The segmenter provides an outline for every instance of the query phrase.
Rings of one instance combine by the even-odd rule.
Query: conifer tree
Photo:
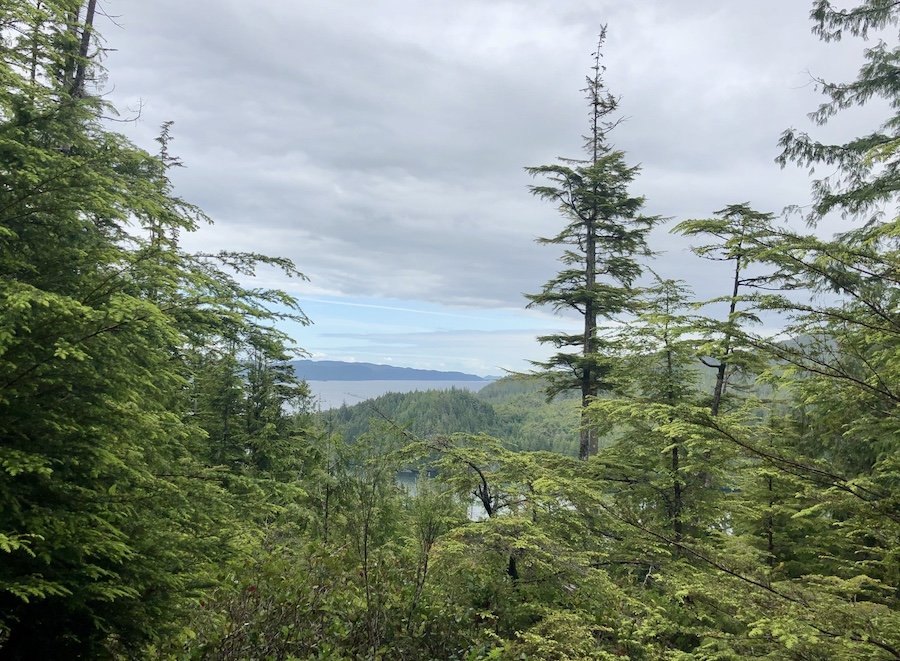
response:
[[[556,203],[566,223],[557,234],[539,239],[540,243],[564,246],[560,260],[565,267],[537,293],[528,295],[529,306],[549,306],[555,311],[575,312],[583,321],[583,331],[577,334],[557,333],[539,337],[540,341],[560,350],[546,362],[537,363],[549,382],[548,393],[550,397],[570,389],[580,390],[583,410],[606,387],[610,367],[605,357],[601,323],[612,320],[630,309],[630,287],[642,271],[637,258],[648,253],[646,237],[658,218],[639,215],[645,198],[629,195],[628,187],[639,171],[639,167],[627,165],[624,153],[609,144],[608,137],[619,121],[613,118],[619,102],[606,88],[603,81],[602,48],[605,38],[605,26],[600,37],[585,91],[589,107],[589,127],[584,146],[586,157],[579,159],[561,159],[558,163],[526,168],[531,175],[546,179],[547,183],[531,187],[532,194]],[[582,418],[579,457],[585,459],[597,452],[597,435],[592,431],[586,413]]]
[[[669,530],[676,541],[680,541],[704,518],[695,513],[700,507],[704,487],[700,469],[706,465],[701,454],[702,440],[679,434],[678,425],[671,425],[681,407],[695,403],[698,395],[697,372],[692,368],[695,361],[695,342],[686,336],[693,328],[686,314],[689,292],[683,283],[657,277],[654,284],[641,290],[638,301],[638,314],[633,322],[619,331],[616,341],[620,353],[611,376],[615,385],[611,397],[594,402],[589,409],[597,424],[616,429],[615,440],[599,454],[601,459],[618,467],[624,478],[615,495],[618,508],[641,512],[643,519]]]
[[[732,272],[730,292],[705,301],[705,305],[724,303],[728,306],[725,318],[720,321],[707,318],[698,319],[696,330],[703,333],[705,341],[700,348],[702,364],[714,371],[715,378],[710,405],[711,415],[718,415],[732,375],[748,368],[754,361],[754,355],[741,345],[741,337],[747,325],[760,322],[752,306],[745,305],[757,287],[766,286],[767,276],[752,275],[747,271],[754,263],[755,237],[768,231],[774,216],[770,213],[756,211],[747,203],[729,205],[715,213],[713,218],[687,220],[678,224],[672,231],[687,236],[711,237],[714,242],[692,247],[692,251],[705,259],[730,263]]]
[[[243,348],[250,336],[264,336],[272,346],[283,344],[284,336],[271,328],[277,305],[302,322],[295,300],[279,292],[243,286],[235,274],[251,275],[255,264],[266,262],[296,275],[291,262],[245,254],[191,255],[178,244],[179,233],[192,230],[206,217],[174,194],[168,177],[167,128],[161,137],[164,153],[155,157],[107,129],[102,120],[105,105],[91,86],[99,65],[90,57],[92,1],[82,20],[80,0],[43,0],[4,4],[0,10],[0,78],[0,298],[0,382],[0,656],[7,658],[141,658],[148,645],[177,634],[183,616],[236,544],[247,523],[234,518],[235,499],[215,470],[201,460],[205,436],[187,399],[195,375],[191,358],[202,347],[227,345],[233,339]]]
[[[824,125],[841,111],[877,100],[887,101],[892,111],[890,116],[868,135],[854,138],[843,144],[822,143],[805,132],[789,129],[784,132],[779,143],[783,151],[777,160],[783,166],[791,162],[808,167],[826,165],[833,174],[813,181],[813,204],[807,216],[809,222],[814,223],[832,210],[863,219],[870,233],[883,219],[883,205],[895,201],[900,175],[900,158],[897,153],[900,145],[900,108],[897,103],[900,87],[896,72],[900,57],[900,45],[891,42],[890,37],[896,37],[896,27],[900,21],[900,10],[896,3],[883,0],[865,0],[855,7],[844,9],[835,7],[830,0],[814,0],[810,16],[813,21],[813,32],[825,42],[838,41],[847,36],[868,40],[871,33],[886,32],[887,41],[880,38],[863,52],[865,61],[854,81],[834,82],[815,77],[814,82],[826,99],[809,117],[818,125]]]
[[[732,478],[737,490],[731,504],[731,534],[722,540],[731,558],[722,566],[754,589],[738,600],[728,593],[737,589],[720,570],[715,584],[705,582],[702,574],[682,578],[681,591],[713,606],[707,613],[734,613],[728,627],[741,635],[707,637],[700,648],[708,658],[717,654],[787,658],[900,658],[900,611],[897,599],[896,549],[900,546],[900,527],[897,520],[900,428],[898,424],[900,345],[897,195],[898,91],[896,65],[900,50],[893,38],[867,48],[858,79],[844,85],[817,81],[828,100],[810,116],[821,125],[842,110],[879,97],[888,100],[892,115],[869,135],[832,146],[790,129],[782,137],[781,164],[824,165],[834,174],[813,182],[813,204],[805,219],[815,225],[826,213],[841,212],[850,227],[831,240],[766,223],[743,237],[742,252],[769,270],[765,285],[773,290],[745,296],[760,311],[781,317],[782,331],[776,336],[757,334],[736,327],[732,336],[757,351],[768,363],[762,377],[777,389],[771,400],[752,399],[718,418],[698,411],[684,418],[687,424],[740,449],[745,465]],[[815,33],[827,41],[850,35],[865,38],[880,30],[896,32],[900,11],[896,3],[872,0],[841,10],[826,0],[816,0],[811,13]]]

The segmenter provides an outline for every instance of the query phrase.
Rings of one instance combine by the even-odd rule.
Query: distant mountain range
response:
[[[426,370],[367,363],[320,360],[297,360],[292,363],[298,377],[310,381],[358,381],[381,380],[426,381],[492,381],[492,378],[485,378],[475,375],[452,371]]]

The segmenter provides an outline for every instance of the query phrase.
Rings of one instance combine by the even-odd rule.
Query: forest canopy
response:
[[[664,219],[642,215],[631,157],[613,146],[619,99],[605,87],[600,46],[588,63],[588,135],[585,155],[531,168],[535,193],[560,211],[543,241],[560,253],[561,270],[529,302],[577,311],[585,332],[544,336],[559,353],[536,368],[542,381],[508,378],[482,391],[387,396],[363,409],[315,415],[289,360],[298,353],[284,325],[309,323],[296,298],[253,279],[261,267],[304,279],[288,259],[238,251],[192,252],[183,239],[211,219],[174,190],[173,124],[164,123],[152,150],[130,143],[108,120],[114,111],[102,96],[95,0],[17,0],[0,6],[0,567],[0,655],[5,658],[312,659],[900,659],[900,405],[900,232],[897,215],[900,43],[868,41],[859,75],[851,81],[817,81],[824,101],[811,115],[821,126],[844,111],[881,99],[889,115],[865,134],[838,145],[790,128],[779,137],[780,161],[832,173],[812,181],[806,231],[796,231],[773,211],[732,199],[702,218],[677,218],[671,230],[691,239],[697,256],[727,263],[731,276],[717,296],[697,301],[688,284],[658,272],[644,236]],[[846,10],[815,0],[810,11],[813,33],[826,42],[897,34],[900,6],[876,0]],[[827,214],[843,214],[844,229],[830,239],[815,229]],[[419,472],[414,494],[396,484],[400,469]],[[778,334],[762,330],[762,319],[778,319]]]

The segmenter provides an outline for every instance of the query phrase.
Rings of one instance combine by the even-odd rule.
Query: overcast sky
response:
[[[98,23],[109,48],[107,92],[124,117],[141,116],[117,127],[149,150],[162,121],[175,121],[172,149],[188,166],[174,174],[178,194],[203,208],[216,223],[184,241],[190,249],[244,249],[292,258],[311,282],[273,282],[297,295],[315,326],[291,329],[297,342],[315,357],[493,374],[519,368],[547,353],[532,339],[540,333],[572,327],[574,321],[524,309],[523,292],[534,292],[556,271],[559,248],[534,244],[536,236],[555,234],[562,221],[551,205],[530,196],[524,166],[550,163],[560,156],[578,157],[588,118],[582,90],[601,25],[608,24],[605,79],[627,119],[610,137],[642,171],[631,191],[647,197],[646,212],[678,220],[705,216],[730,203],[749,201],[756,209],[780,213],[785,206],[809,201],[808,173],[775,165],[779,133],[792,126],[833,141],[859,134],[878,123],[875,110],[858,111],[821,130],[805,117],[820,102],[809,78],[852,79],[861,61],[861,43],[822,44],[811,34],[807,0],[633,0],[464,0],[424,2],[409,0],[101,0],[108,18]],[[684,241],[662,230],[654,234],[653,247],[664,252],[653,265],[661,275],[685,279],[701,297],[724,294],[724,274],[690,254]]]

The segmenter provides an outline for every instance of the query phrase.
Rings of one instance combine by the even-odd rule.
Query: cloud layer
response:
[[[530,196],[524,167],[578,154],[588,114],[581,90],[601,24],[609,24],[606,80],[627,120],[613,132],[612,142],[643,168],[632,192],[647,196],[647,212],[680,219],[707,215],[729,203],[749,201],[757,208],[776,212],[808,198],[807,174],[774,165],[778,134],[789,126],[810,127],[805,115],[819,103],[808,72],[838,79],[851,78],[859,61],[859,44],[820,44],[810,33],[805,2],[764,1],[726,4],[716,0],[618,2],[534,0],[457,0],[441,4],[406,0],[321,2],[208,0],[116,0],[105,7],[118,23],[101,26],[109,48],[110,97],[125,114],[140,106],[141,118],[125,128],[140,144],[149,146],[160,122],[175,120],[173,149],[189,166],[175,174],[178,192],[210,213],[217,225],[188,239],[194,246],[242,248],[291,257],[312,280],[303,295],[387,298],[475,308],[522,308],[522,292],[536,291],[557,267],[555,248],[535,245],[534,237],[553,233],[561,222],[552,207]],[[654,268],[667,276],[685,278],[703,295],[718,295],[709,264],[694,260],[684,242],[658,231],[654,247],[665,251]],[[863,113],[844,126],[828,127],[829,135],[854,135],[873,118]]]

